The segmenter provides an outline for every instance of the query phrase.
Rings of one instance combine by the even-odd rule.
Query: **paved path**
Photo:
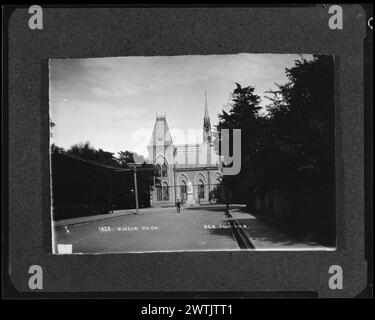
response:
[[[54,227],[58,228],[61,227],[70,226],[85,223],[92,221],[96,221],[100,220],[109,219],[120,216],[130,214],[135,214],[137,210],[133,209],[128,209],[130,210],[116,210],[111,213],[104,214],[100,215],[87,216],[72,218],[60,220],[54,222]],[[139,209],[142,210],[146,210],[144,209]]]
[[[127,252],[162,251],[216,250],[239,249],[238,245],[233,236],[232,231],[228,226],[225,215],[224,206],[184,208],[177,214],[175,208],[169,208],[149,209],[137,215],[121,215],[108,219],[84,222],[76,225],[55,228],[55,245],[60,244],[72,244],[73,253],[104,253]]]
[[[247,212],[244,208],[235,207],[230,210],[231,215],[235,218],[242,227],[242,229],[254,246],[256,250],[332,250],[332,248],[325,247],[311,241],[305,240],[306,241],[296,239],[282,231],[276,225],[272,225],[263,221],[253,214]]]

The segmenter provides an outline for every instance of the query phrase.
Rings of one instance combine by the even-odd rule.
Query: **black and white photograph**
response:
[[[3,178],[2,250],[3,254],[2,295],[9,300],[115,300],[121,302],[121,315],[127,319],[205,317],[231,319],[255,312],[247,301],[302,299],[373,298],[373,292],[373,199],[373,50],[373,4],[170,4],[125,3],[121,4],[43,4],[3,5],[4,42],[3,121]],[[114,308],[83,308],[108,315]]]
[[[52,246],[54,254],[92,254],[178,251],[279,250],[336,250],[335,179],[335,140],[334,57],[329,55],[299,54],[260,54],[240,53],[227,55],[137,56],[49,60],[49,91]]]

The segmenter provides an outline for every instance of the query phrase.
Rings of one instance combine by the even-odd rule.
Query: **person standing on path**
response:
[[[180,200],[178,198],[176,203],[177,213],[179,213],[180,212],[181,204]]]

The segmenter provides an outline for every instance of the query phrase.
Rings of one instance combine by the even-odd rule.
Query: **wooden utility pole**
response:
[[[136,166],[133,167],[134,183],[135,200],[136,206],[136,214],[140,213],[139,212],[139,208],[138,195],[137,178],[137,170]]]
[[[134,192],[135,196],[136,214],[140,213],[139,212],[139,207],[138,194],[137,177],[137,166],[139,166],[138,164],[134,163],[129,163],[128,166],[133,169],[134,183]]]
[[[137,178],[138,166],[140,169],[138,170],[142,171],[146,171],[150,170],[154,171],[154,168],[142,168],[142,164],[133,163],[129,163],[127,164],[129,168],[120,168],[115,170],[115,172],[128,172],[131,170],[133,170],[134,182],[134,193],[135,197],[136,213],[137,215],[139,212],[139,208],[138,191]]]

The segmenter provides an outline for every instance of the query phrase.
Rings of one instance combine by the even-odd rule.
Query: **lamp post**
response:
[[[211,203],[211,190],[210,177],[210,173],[209,168],[207,168],[207,172],[208,188],[208,198],[210,205]]]

